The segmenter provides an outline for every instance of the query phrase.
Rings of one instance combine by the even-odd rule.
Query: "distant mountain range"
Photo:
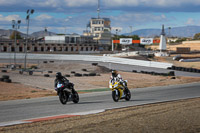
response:
[[[8,30],[0,29],[0,37],[9,38],[10,36],[13,32],[13,30]],[[20,32],[22,38],[26,37],[26,34]]]
[[[196,33],[200,33],[200,26],[186,26],[182,27],[173,27],[175,28],[171,27],[170,31],[167,27],[165,30],[165,32],[166,36],[175,37],[193,37]],[[137,35],[141,37],[151,37],[160,36],[161,32],[161,29],[140,29],[142,30],[137,30],[131,33],[126,33],[122,35]]]
[[[167,27],[165,30],[166,36],[175,37],[193,37],[196,33],[200,33],[200,26],[185,26],[183,27],[173,27],[169,30]],[[140,29],[142,30],[137,30],[131,33],[126,33],[122,35],[137,35],[141,37],[151,37],[160,36],[161,32],[161,29]],[[39,31],[31,34],[28,35],[36,38],[50,35],[56,35],[57,33],[46,31]],[[0,37],[4,37],[9,38],[13,31],[14,30],[8,30],[0,29]],[[22,33],[21,34],[22,37],[26,37],[26,34]]]
[[[29,36],[37,38],[40,37],[42,37],[50,35],[56,35],[57,33],[50,32],[46,31],[47,32],[43,31],[37,31],[39,32],[35,32],[31,34],[29,34]],[[0,38],[1,36],[5,38],[9,38],[13,31],[14,30],[8,30],[0,29]],[[26,37],[26,34],[20,32],[20,34],[22,38]]]
[[[38,38],[38,37],[42,37],[47,36],[56,35],[57,33],[50,32],[46,31],[47,32],[43,31],[37,31],[39,32],[35,32],[30,35],[30,36]]]

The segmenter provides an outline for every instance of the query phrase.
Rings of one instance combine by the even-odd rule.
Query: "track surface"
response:
[[[132,96],[131,101],[125,101],[123,100],[117,103],[113,101],[111,96],[111,92],[100,92],[96,93],[80,94],[80,101],[77,105],[70,102],[66,105],[60,104],[58,97],[51,97],[31,99],[22,100],[6,101],[0,102],[0,127],[4,123],[14,121],[43,117],[59,115],[77,114],[83,112],[96,112],[108,109],[118,108],[139,105],[168,101],[183,99],[191,98],[200,97],[200,83],[192,83],[194,84],[178,85],[174,86],[158,87],[145,88],[133,89],[131,90]],[[108,67],[108,68],[113,69],[132,72],[130,71],[134,70],[141,71],[141,70],[145,71],[166,72],[170,71],[170,70],[158,68],[137,66],[124,64],[107,63],[103,62],[98,62],[100,65]],[[176,76],[186,76],[199,77],[200,75],[199,73],[195,73],[183,72],[175,71]],[[28,60],[29,63],[37,63],[43,60]],[[92,63],[89,61],[72,61],[70,62],[88,63]],[[1,59],[0,61],[1,63],[10,61],[7,59]],[[19,64],[19,62],[23,62],[23,60],[17,60]]]
[[[156,87],[145,88],[131,89],[132,99],[129,101],[122,100],[118,102],[113,101],[111,96],[111,92],[100,92],[94,93],[80,94],[80,102],[77,104],[70,102],[66,105],[62,105],[59,101],[58,97],[54,96],[55,97],[38,98],[34,99],[18,100],[4,101],[0,102],[0,125],[3,123],[13,121],[43,117],[58,115],[71,114],[83,112],[87,112],[110,109],[117,108],[146,104],[153,103],[168,101],[183,99],[200,97],[200,83],[192,83],[194,84],[176,85],[174,86]]]

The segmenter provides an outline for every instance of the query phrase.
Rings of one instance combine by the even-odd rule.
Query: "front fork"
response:
[[[125,93],[124,92],[123,90],[119,89],[120,90],[116,89],[114,90],[117,96],[118,95],[121,99],[123,97]]]
[[[115,91],[116,95],[120,95],[118,93],[118,90],[116,88]]]

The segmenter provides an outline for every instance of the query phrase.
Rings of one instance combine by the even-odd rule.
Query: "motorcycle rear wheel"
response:
[[[79,101],[79,96],[77,92],[75,91],[73,95],[73,101],[74,103],[78,103]]]
[[[117,95],[116,92],[117,91],[112,91],[112,97],[115,102],[118,102],[120,97],[119,94],[120,94],[118,90],[117,89],[118,93]]]
[[[66,104],[68,100],[69,97],[67,93],[65,92],[60,92],[59,95],[59,99],[62,104]]]

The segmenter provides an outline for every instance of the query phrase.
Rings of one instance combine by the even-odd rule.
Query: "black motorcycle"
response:
[[[79,97],[78,93],[74,90],[74,84],[70,83],[72,84],[69,86],[73,88],[70,88],[63,85],[65,84],[58,82],[57,87],[57,93],[59,97],[59,99],[62,104],[66,104],[67,102],[72,101],[75,103],[78,103],[79,101]]]

